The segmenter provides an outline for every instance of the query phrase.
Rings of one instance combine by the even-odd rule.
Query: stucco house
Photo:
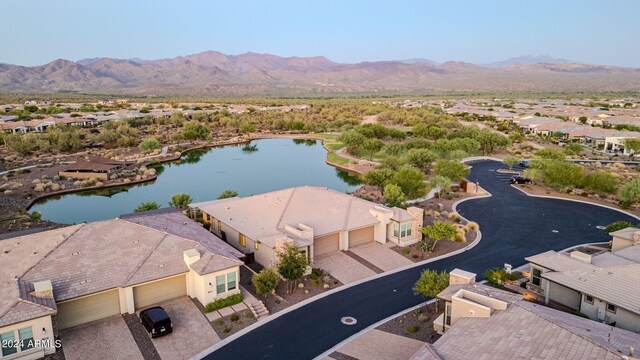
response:
[[[334,251],[347,250],[352,246],[372,242],[385,243],[389,241],[405,246],[420,241],[421,237],[420,230],[423,224],[423,210],[412,206],[405,210],[396,207],[390,208],[346,194],[322,187],[302,186],[242,198],[238,197],[190,204],[191,216],[199,219],[210,226],[211,231],[244,253],[254,257],[256,262],[264,266],[275,266],[278,249],[286,243],[293,243],[306,253],[309,261],[313,264],[314,257]]]
[[[596,321],[635,332],[640,332],[640,245],[623,246],[618,243],[612,252],[607,251],[591,254],[579,251],[573,251],[567,254],[551,251],[525,258],[530,264],[530,281],[526,287],[543,295],[547,304],[554,302],[572,310],[579,312]]]
[[[523,300],[521,295],[512,293],[482,284],[475,283],[475,274],[456,269],[450,273],[450,286],[436,296],[446,302],[444,315],[434,321],[434,330],[445,333],[433,344],[427,343],[412,356],[412,360],[425,360],[528,359],[546,359],[550,360],[563,359],[627,359],[634,358],[634,353],[640,341],[640,335],[635,333],[599,323],[541,305]]]
[[[130,215],[122,218],[76,225],[37,233],[0,240],[0,336],[3,341],[20,340],[33,340],[30,345],[19,348],[3,346],[0,359],[35,359],[54,352],[56,348],[54,340],[58,330],[71,327],[117,314],[132,313],[136,310],[169,299],[186,295],[199,300],[202,304],[239,292],[239,266],[243,264],[240,253],[174,209]]]

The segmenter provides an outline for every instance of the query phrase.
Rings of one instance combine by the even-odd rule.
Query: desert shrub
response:
[[[410,253],[410,249],[409,249],[405,247],[406,248],[402,248],[402,250],[401,250],[404,255],[405,253],[405,255]]]
[[[488,270],[483,273],[483,278],[489,285],[496,286],[506,282],[515,280],[515,275],[507,273],[504,269],[500,268],[494,268]]]
[[[476,231],[479,229],[479,225],[475,222],[471,221],[465,225],[464,229],[466,232],[471,231]]]
[[[416,325],[411,325],[406,328],[407,333],[412,334],[417,333],[420,329],[420,327]]]
[[[228,318],[232,321],[235,322],[239,320],[239,315],[235,314],[233,314]]]

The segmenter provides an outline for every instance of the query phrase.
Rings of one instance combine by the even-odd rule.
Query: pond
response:
[[[79,223],[113,218],[132,212],[140,203],[154,201],[166,208],[172,195],[181,192],[188,193],[195,202],[215,199],[223,190],[230,189],[236,190],[241,197],[297,186],[308,185],[327,187],[342,192],[349,192],[355,190],[359,184],[358,178],[346,172],[337,169],[325,163],[326,152],[320,141],[310,140],[275,139],[255,140],[248,144],[233,145],[190,152],[177,161],[157,166],[157,179],[151,182],[129,186],[79,192],[43,199],[28,210],[41,212],[44,219],[60,223]]]

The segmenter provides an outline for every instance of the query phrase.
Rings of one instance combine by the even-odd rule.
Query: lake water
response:
[[[195,202],[215,199],[225,189],[235,189],[242,197],[302,185],[324,186],[342,192],[353,191],[359,185],[358,178],[325,164],[326,151],[320,141],[310,140],[274,139],[255,140],[249,145],[226,146],[191,152],[182,157],[179,161],[165,164],[156,168],[158,176],[155,181],[131,186],[81,192],[48,198],[37,203],[28,211],[40,211],[45,219],[60,223],[79,223],[114,218],[131,212],[142,202],[156,201],[162,207],[166,207],[172,195],[181,192],[189,193]]]

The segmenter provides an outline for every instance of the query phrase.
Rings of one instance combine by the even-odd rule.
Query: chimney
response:
[[[183,258],[188,267],[189,266],[194,263],[200,259],[200,253],[195,249],[191,249],[183,251]]]
[[[53,291],[52,284],[50,280],[46,280],[44,281],[36,282],[32,285],[34,285],[34,292],[32,293],[35,297],[42,298],[53,298]]]
[[[456,268],[449,273],[450,277],[450,285],[457,284],[474,284],[476,279],[476,274]]]
[[[592,255],[584,253],[580,251],[574,251],[570,253],[570,257],[577,260],[581,261],[588,264],[591,264],[592,256]]]

